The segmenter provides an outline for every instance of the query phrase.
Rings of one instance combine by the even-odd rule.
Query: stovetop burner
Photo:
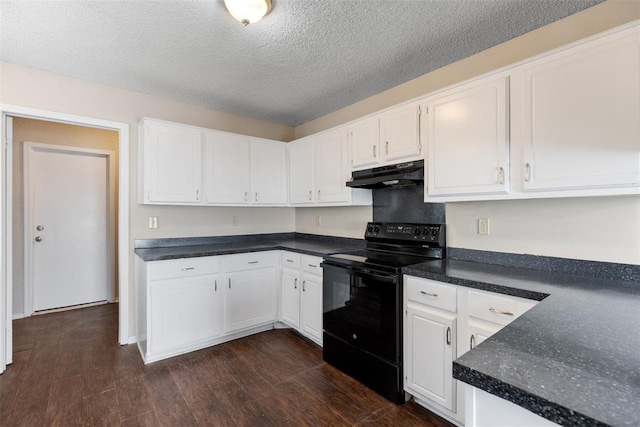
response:
[[[445,224],[416,224],[394,223],[373,223],[368,223],[365,233],[366,250],[335,254],[325,257],[325,261],[355,268],[367,268],[391,272],[398,272],[403,267],[418,264],[431,259],[441,259],[445,257]]]

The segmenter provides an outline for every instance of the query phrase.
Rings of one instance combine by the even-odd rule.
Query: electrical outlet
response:
[[[315,218],[315,225],[318,227],[322,226],[321,225],[321,216],[319,215],[318,214]]]
[[[239,224],[239,216],[237,215],[233,215],[232,218],[232,225],[234,226],[238,226]]]
[[[478,234],[481,235],[489,235],[490,233],[490,222],[488,218],[479,218],[478,221]]]
[[[159,228],[159,220],[157,216],[153,216],[149,217],[149,228],[151,229],[155,229]]]

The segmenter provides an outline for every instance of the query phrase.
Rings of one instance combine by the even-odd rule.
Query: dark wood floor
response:
[[[447,422],[413,403],[396,406],[322,361],[320,348],[288,330],[274,330],[145,366],[135,345],[117,346],[117,305],[99,306],[32,317],[14,322],[14,362],[0,378],[0,426],[82,425],[127,426],[184,426],[197,425],[230,426],[243,425],[258,426],[307,425],[452,426]]]

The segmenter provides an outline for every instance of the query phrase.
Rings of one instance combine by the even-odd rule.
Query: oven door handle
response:
[[[369,269],[353,267],[344,265],[339,265],[328,263],[325,259],[320,265],[321,267],[346,272],[347,274],[351,273],[355,273],[358,275],[363,275],[375,277],[381,280],[388,281],[395,283],[399,282],[398,281],[398,275],[391,273],[386,273],[374,271]]]

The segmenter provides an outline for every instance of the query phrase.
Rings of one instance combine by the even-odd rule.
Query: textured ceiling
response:
[[[200,1],[18,1],[0,0],[0,59],[78,78],[293,126],[304,123],[591,6],[603,0],[273,0],[273,10],[263,20],[245,28],[227,14],[222,0]]]

